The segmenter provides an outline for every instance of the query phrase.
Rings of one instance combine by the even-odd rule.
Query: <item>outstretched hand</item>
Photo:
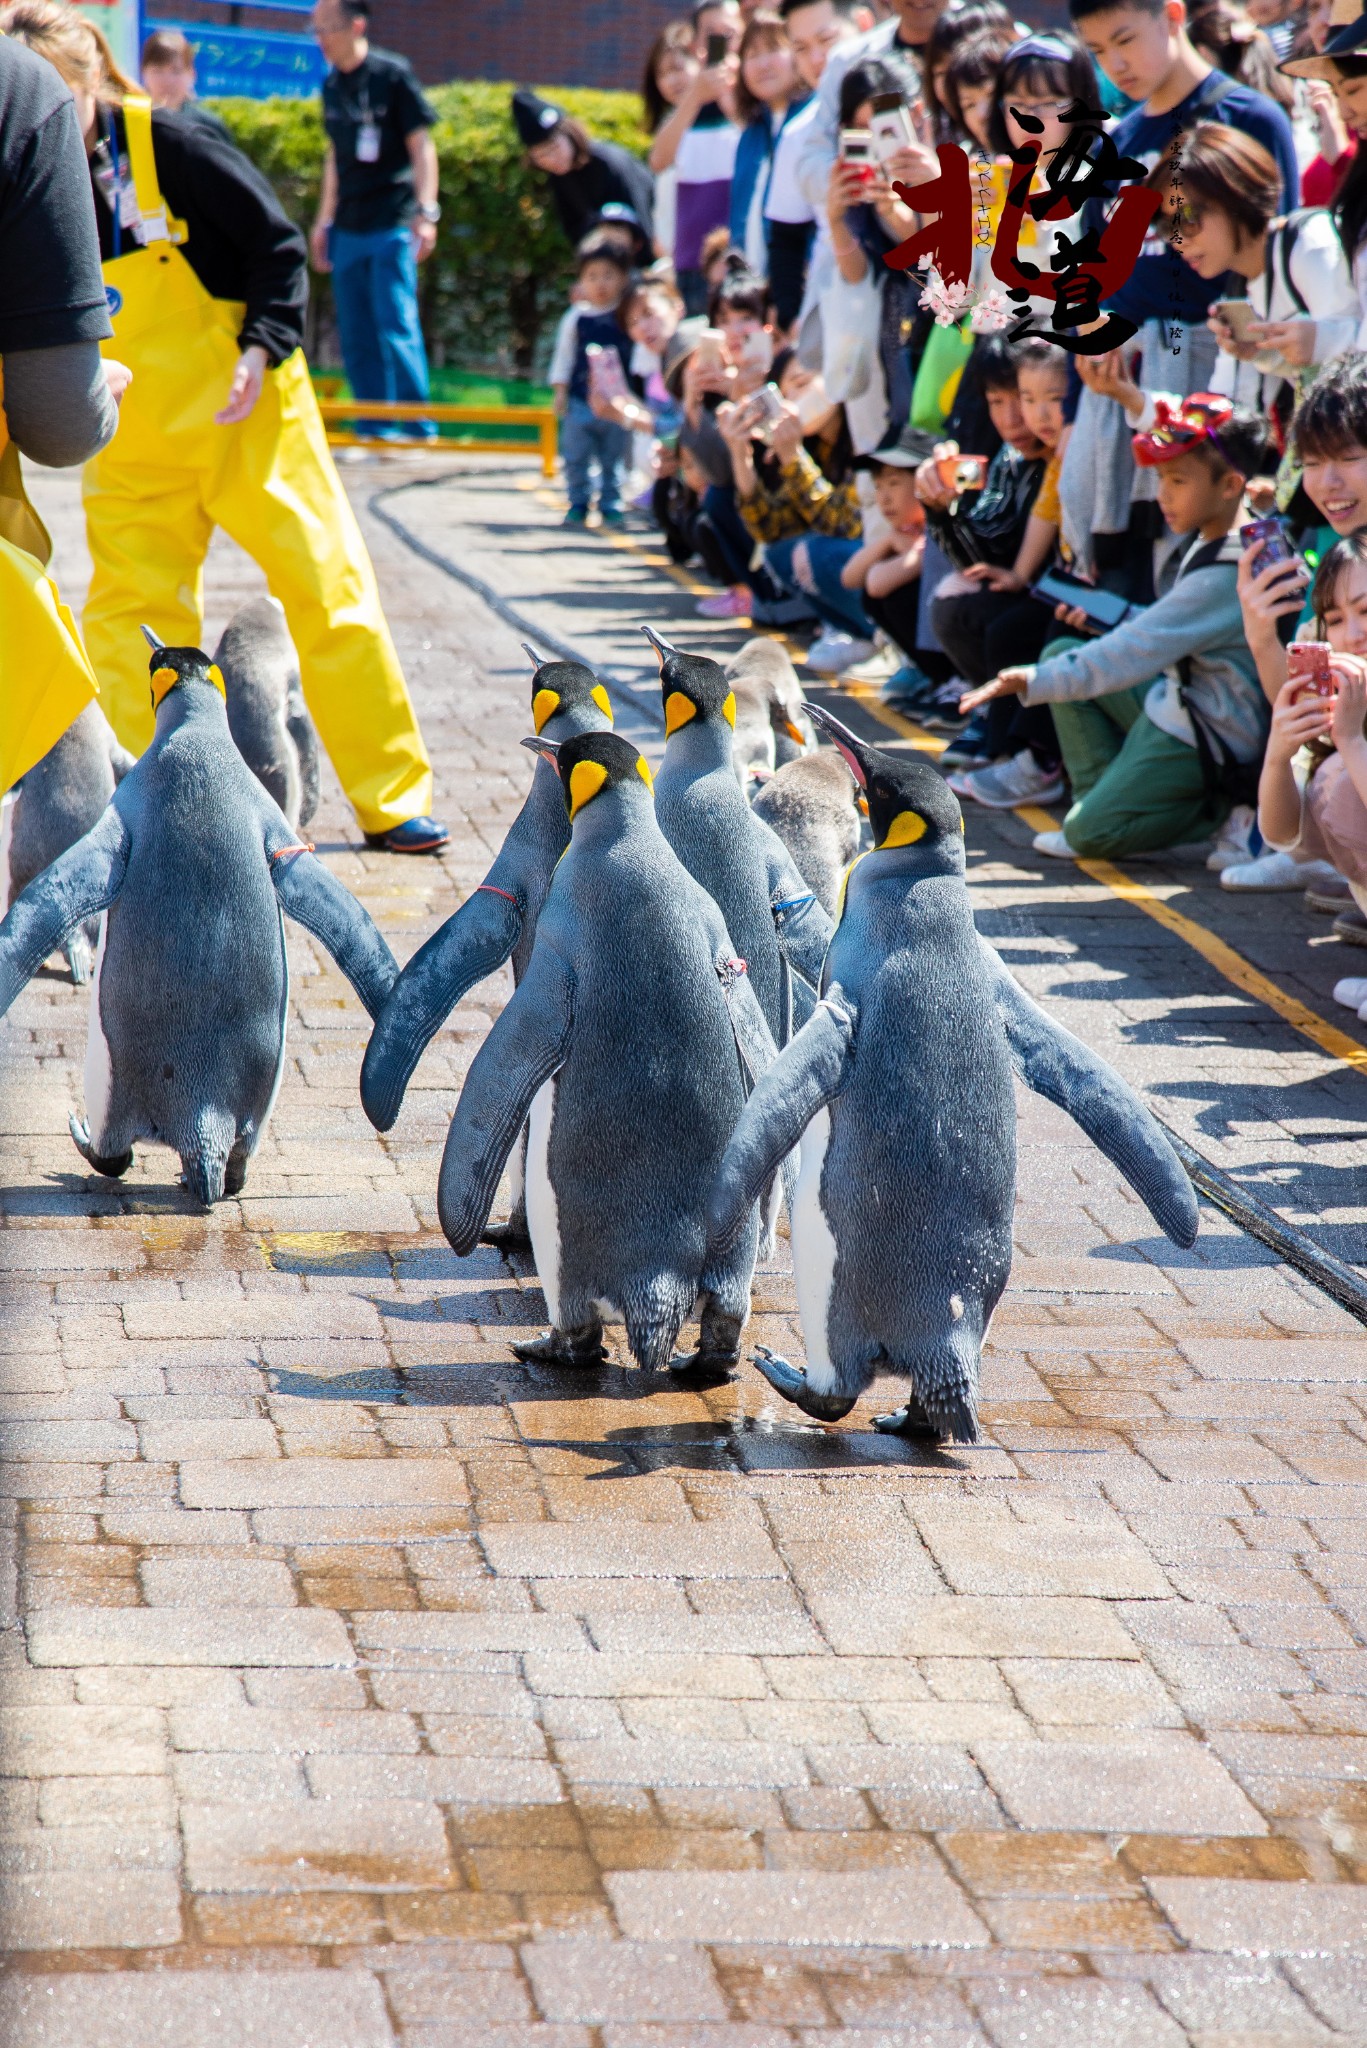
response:
[[[1007,696],[1022,695],[1027,691],[1035,673],[1034,665],[1006,668],[989,682],[965,693],[959,700],[959,710],[962,715],[967,715],[987,703]]]
[[[215,414],[215,423],[225,425],[241,423],[249,417],[261,394],[267,362],[265,349],[258,345],[251,345],[238,357],[225,406]]]

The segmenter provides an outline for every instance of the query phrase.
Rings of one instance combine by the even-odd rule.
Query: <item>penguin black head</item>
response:
[[[226,688],[221,671],[208,655],[198,648],[164,646],[151,628],[145,625],[141,629],[153,652],[149,662],[151,702],[155,710],[171,690],[182,684],[198,683],[212,686],[226,702]]]
[[[724,719],[733,731],[736,723],[736,705],[730,682],[722,666],[709,658],[681,653],[647,626],[643,631],[655,649],[660,663],[660,676],[667,737],[694,720],[710,721]]]
[[[544,658],[526,642],[521,645],[533,664],[531,709],[535,732],[539,735],[549,719],[557,713],[578,708],[591,702],[602,713],[610,728],[613,722],[612,706],[606,690],[590,668],[578,662]]]
[[[928,852],[938,846],[950,848],[956,867],[962,860],[964,821],[958,802],[942,776],[924,760],[872,747],[857,739],[841,722],[816,704],[808,704],[809,715],[828,734],[848,764],[867,801],[875,852],[922,845]]]
[[[539,739],[524,739],[522,744],[551,762],[560,776],[571,821],[606,788],[624,785],[634,789],[642,786],[653,795],[653,778],[648,764],[633,744],[616,733],[598,731],[579,734],[558,744]]]

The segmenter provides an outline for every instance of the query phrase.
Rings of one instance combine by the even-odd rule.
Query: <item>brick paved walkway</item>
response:
[[[873,1436],[863,1405],[839,1433],[801,1426],[751,1372],[715,1395],[644,1391],[635,1371],[609,1369],[586,1386],[516,1365],[507,1340],[542,1324],[535,1281],[488,1250],[459,1263],[435,1227],[435,1166],[458,1079],[506,989],[481,985],[427,1058],[394,1133],[378,1141],[356,1101],[366,1019],[335,969],[292,927],[294,999],[287,1073],[271,1133],[240,1200],[194,1215],[153,1148],[116,1190],[86,1175],[64,1132],[79,1091],[86,998],[45,973],[3,1026],[0,1408],[5,1522],[17,1545],[0,1642],[1,1898],[10,1969],[0,1988],[5,2048],[923,2048],[1290,2048],[1367,2039],[1367,1332],[1208,1211],[1196,1253],[1175,1255],[1102,1159],[1045,1104],[1025,1102],[1017,1266],[985,1367],[986,1446],[929,1456]],[[403,863],[363,851],[331,787],[319,847],[406,954],[480,875],[524,787],[525,665],[512,630],[371,520],[370,535],[457,839],[443,862]],[[1121,1009],[1106,1003],[1117,961],[1142,978],[1156,927],[1108,907],[1110,958],[1087,979],[1091,885],[1019,860],[1023,827],[975,825],[984,906],[1014,916],[1023,974],[1069,981],[1067,1014],[1164,1086],[1205,1113],[1243,1079],[1220,1040],[1220,996],[1178,947]],[[1226,1121],[1253,1163],[1285,1143],[1356,1166],[1364,1090],[1279,1026],[1255,1026],[1259,1089],[1311,1089],[1329,1131]],[[548,532],[553,513],[528,491],[493,552],[534,556],[586,643],[619,644],[623,611]],[[392,500],[443,548],[458,543],[486,482]],[[754,1335],[792,1346],[791,1286],[781,1265],[760,1277]],[[254,574],[227,548],[211,558],[216,623]],[[1344,1249],[1363,1212],[1345,1173],[1330,1220]],[[654,603],[659,572],[623,552],[617,576]],[[70,551],[71,485],[41,492]]]

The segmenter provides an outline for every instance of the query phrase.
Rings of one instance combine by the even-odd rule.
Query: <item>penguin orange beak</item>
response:
[[[807,707],[809,716],[826,732],[850,768],[861,791],[868,787],[868,772],[865,764],[863,744],[843,724],[830,713],[817,705],[809,703]]]

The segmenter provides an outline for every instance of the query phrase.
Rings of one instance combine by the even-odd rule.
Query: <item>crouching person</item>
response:
[[[1203,838],[1218,828],[1236,802],[1251,802],[1267,729],[1267,705],[1245,637],[1236,585],[1239,546],[1236,532],[1247,478],[1264,473],[1273,457],[1266,422],[1222,399],[1199,393],[1133,441],[1137,462],[1156,469],[1158,502],[1177,543],[1159,575],[1157,602],[1110,630],[1090,640],[1055,639],[1034,666],[1012,667],[961,701],[966,712],[999,696],[1018,695],[1029,705],[1050,704],[1074,799],[1061,831],[1040,832],[1035,849],[1056,856],[1121,858]],[[1084,626],[1082,612],[1063,612],[1067,624]]]

